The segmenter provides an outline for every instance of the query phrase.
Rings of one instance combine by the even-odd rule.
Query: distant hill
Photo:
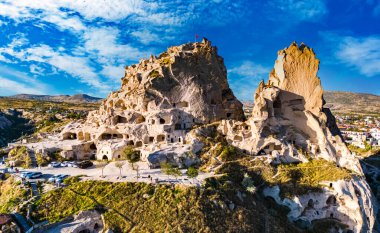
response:
[[[99,102],[102,98],[94,97],[85,94],[67,95],[59,95],[55,96],[47,95],[39,95],[23,94],[19,94],[17,95],[7,97],[9,98],[25,100],[31,100],[46,101],[57,102],[78,103],[94,103]]]
[[[335,91],[324,91],[324,98],[326,102],[325,106],[329,108],[334,112],[350,113],[363,113],[380,114],[380,96],[378,95],[362,93],[345,92]]]
[[[330,108],[333,113],[355,113],[362,114],[360,113],[369,114],[380,114],[380,96],[378,95],[362,93],[345,92],[337,91],[324,91],[324,98],[327,103],[323,106]],[[250,111],[253,107],[253,101],[243,101],[244,107],[249,116]]]

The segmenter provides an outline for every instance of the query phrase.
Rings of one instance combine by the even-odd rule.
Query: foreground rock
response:
[[[102,216],[96,211],[83,211],[75,215],[55,224],[45,227],[39,229],[34,231],[36,233],[43,233],[41,232],[48,233],[81,233],[85,232],[96,233],[104,232],[104,225]]]

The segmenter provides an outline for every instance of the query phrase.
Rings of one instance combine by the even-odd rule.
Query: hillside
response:
[[[380,114],[380,96],[371,94],[361,93],[346,92],[334,91],[324,91],[324,97],[326,102],[325,106],[329,108],[334,112],[339,112],[348,113],[352,112],[357,113],[363,113]]]
[[[99,102],[80,103],[58,102],[39,100],[33,100],[9,98],[0,98],[0,147],[4,146],[8,143],[23,136],[32,134],[36,132],[43,132],[55,130],[55,126],[60,127],[68,120],[80,118],[86,116],[88,112],[97,108],[98,108]],[[58,120],[54,116],[60,116]]]
[[[289,210],[276,204],[269,198],[251,194],[231,185],[232,182],[212,179],[201,190],[192,187],[160,185],[154,185],[142,183],[116,183],[93,181],[78,182],[62,189],[57,189],[44,195],[34,206],[33,217],[37,222],[47,220],[52,223],[59,221],[79,211],[95,209],[101,211],[104,215],[106,226],[114,232],[218,232],[303,232],[313,233],[326,232],[328,228],[335,225],[327,219],[313,222],[312,229],[307,231],[297,228],[286,219],[286,214]]]
[[[324,91],[323,96],[326,102],[325,107],[329,108],[334,113],[347,113],[370,114],[380,114],[380,96],[372,94],[362,93],[358,93],[338,91]],[[243,101],[245,111],[247,115],[250,115],[253,107],[253,101]]]
[[[59,95],[55,96],[47,95],[41,95],[22,94],[6,97],[4,98],[9,98],[25,100],[31,100],[44,101],[57,102],[78,103],[94,103],[98,102],[102,99],[101,98],[93,97],[85,94],[67,95]]]

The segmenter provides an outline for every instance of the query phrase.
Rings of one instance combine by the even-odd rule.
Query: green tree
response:
[[[30,157],[29,153],[28,153],[24,155],[24,166],[22,167],[26,168],[30,168],[32,165],[32,161]]]
[[[199,174],[197,169],[193,167],[189,167],[186,172],[186,175],[191,179],[192,179],[196,178]]]
[[[37,189],[40,195],[42,195],[43,191],[43,183],[41,181],[37,181],[36,185],[37,187]]]
[[[141,155],[140,151],[136,150],[131,146],[127,146],[124,150],[123,152],[123,156],[131,165],[133,170],[135,170],[135,166],[134,165],[141,160]]]
[[[171,174],[172,165],[170,163],[162,162],[160,164],[161,172],[167,175],[168,177],[169,180],[169,177]]]
[[[179,178],[177,177],[182,175],[182,174],[178,167],[174,167],[169,163],[161,163],[160,166],[161,166],[161,170],[164,174],[168,175],[168,179],[170,176],[174,176],[176,180],[177,178]]]
[[[116,163],[115,161],[115,166],[119,169],[120,173],[120,179],[122,176],[122,167],[123,167],[125,163],[122,161],[117,161]]]
[[[97,168],[101,168],[102,175],[100,176],[103,177],[104,177],[104,168],[108,165],[109,161],[107,160],[100,160],[102,161],[98,161],[95,165]]]
[[[172,167],[170,170],[170,174],[175,177],[176,180],[178,180],[178,177],[182,175],[182,174],[179,168],[177,167]]]
[[[37,153],[36,156],[36,161],[38,166],[40,167],[47,163],[47,161],[41,153]]]
[[[134,164],[138,162],[141,160],[141,152],[137,150],[135,150],[133,146],[128,146],[124,149],[123,154],[123,158],[124,158],[128,161],[132,168],[132,170],[135,170],[136,172],[136,178],[138,181],[139,173],[139,167]]]

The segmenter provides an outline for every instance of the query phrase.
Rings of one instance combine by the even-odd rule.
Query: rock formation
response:
[[[156,151],[169,144],[184,144],[186,134],[194,125],[208,123],[225,119],[243,120],[244,116],[242,105],[235,97],[227,82],[227,74],[223,60],[217,53],[217,48],[212,46],[208,40],[204,39],[201,43],[191,43],[170,48],[157,57],[153,56],[146,60],[141,60],[139,64],[126,67],[121,89],[110,94],[103,102],[99,110],[90,113],[84,125],[73,124],[66,127],[62,134],[63,139],[77,139],[87,142],[97,148],[97,159],[105,158],[110,159],[119,157],[122,148],[126,145],[132,145],[148,152]]]
[[[336,163],[339,167],[344,167],[359,175],[348,181],[340,181],[330,185],[330,189],[326,188],[323,192],[296,197],[292,200],[287,199],[281,200],[278,194],[277,186],[266,190],[266,195],[274,198],[280,204],[288,206],[291,210],[288,216],[291,221],[306,221],[310,223],[312,220],[333,217],[345,223],[355,232],[373,232],[377,210],[376,203],[368,185],[365,180],[358,160],[352,155],[342,140],[335,122],[335,118],[328,109],[324,108],[323,92],[320,81],[317,76],[319,61],[312,49],[303,44],[299,46],[295,42],[287,48],[279,51],[277,60],[266,84],[262,81],[254,94],[254,106],[251,118],[244,122],[231,120],[223,120],[219,127],[220,132],[225,135],[229,143],[252,155],[265,155],[270,159],[272,164],[296,162],[304,162],[314,158],[321,158]],[[327,200],[331,196],[337,200],[334,205],[328,205]],[[313,203],[312,207],[308,204],[311,199]]]
[[[303,44],[299,46],[294,43],[289,47],[280,51],[274,67],[266,84],[262,81],[259,85],[254,96],[254,106],[251,118],[244,122],[240,122],[225,120],[220,128],[232,144],[247,151],[251,154],[272,154],[275,162],[283,162],[306,161],[308,157],[321,158],[335,162],[340,166],[361,173],[360,165],[343,142],[336,127],[335,119],[329,110],[323,108],[323,91],[317,74],[319,62],[312,49]]]
[[[104,225],[104,218],[101,214],[94,210],[90,210],[88,211],[82,211],[77,214],[57,223],[43,227],[34,231],[34,232],[39,233],[51,233],[55,232],[66,233],[78,233],[87,232],[96,233],[105,232]]]

